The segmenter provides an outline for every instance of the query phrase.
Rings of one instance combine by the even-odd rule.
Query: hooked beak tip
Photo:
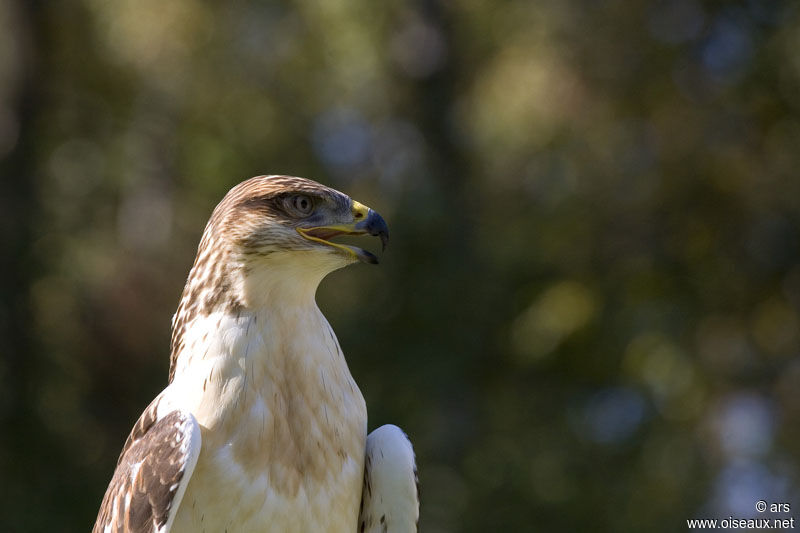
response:
[[[382,245],[382,251],[385,251],[389,238],[389,233],[388,226],[382,216],[372,209],[369,209],[367,216],[364,221],[361,222],[356,225],[357,229],[362,230],[373,236],[377,236],[380,238]]]

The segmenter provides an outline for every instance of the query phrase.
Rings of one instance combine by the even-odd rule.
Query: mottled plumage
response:
[[[416,530],[418,500],[413,450],[405,435],[393,425],[380,428],[367,437],[365,402],[348,369],[335,335],[313,299],[317,286],[326,273],[356,261],[376,263],[375,256],[357,247],[330,242],[336,235],[376,235],[386,244],[388,227],[378,214],[339,192],[307,179],[282,176],[259,176],[235,186],[213,211],[204,233],[173,322],[169,384],[141,416],[126,443],[100,509],[94,532],[283,531],[375,531],[404,532]]]
[[[158,399],[156,399],[140,417],[123,447],[114,476],[105,495],[93,532],[160,532],[169,531],[171,525],[170,510],[179,506],[189,477],[195,465],[200,450],[200,430],[192,415],[175,410],[158,419]]]

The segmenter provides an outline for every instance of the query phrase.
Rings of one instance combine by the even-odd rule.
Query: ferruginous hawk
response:
[[[330,241],[338,235],[374,235],[386,243],[389,231],[381,215],[337,191],[301,177],[259,176],[235,186],[214,210],[206,227],[172,325],[171,360],[168,386],[153,400],[136,423],[123,448],[94,527],[94,532],[224,533],[245,532],[415,532],[419,507],[414,452],[405,434],[395,426],[382,426],[367,436],[367,414],[364,399],[352,377],[334,332],[314,301],[318,284],[329,272],[355,262],[377,263],[375,256],[360,248]]]

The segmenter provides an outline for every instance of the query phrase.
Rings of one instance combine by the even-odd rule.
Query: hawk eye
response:
[[[309,215],[312,211],[314,207],[314,203],[311,197],[304,195],[298,195],[300,194],[290,197],[290,204],[293,209],[299,214],[303,216]]]

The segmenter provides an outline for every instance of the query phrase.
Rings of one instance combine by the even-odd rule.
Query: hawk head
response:
[[[202,254],[205,241],[228,247],[241,260],[269,259],[273,254],[284,259],[291,257],[300,262],[309,263],[323,263],[335,269],[358,260],[374,264],[378,262],[374,255],[360,248],[332,242],[332,238],[341,235],[367,235],[379,236],[384,246],[388,240],[388,228],[382,217],[374,211],[340,192],[308,179],[288,176],[259,176],[243,182],[233,188],[214,210],[205,231],[198,254]]]
[[[206,227],[177,312],[173,319],[172,348],[173,361],[182,348],[183,336],[187,326],[196,317],[218,311],[232,312],[261,306],[276,299],[312,299],[320,280],[332,271],[358,261],[374,264],[378,262],[373,254],[361,248],[331,241],[335,237],[343,235],[370,235],[379,237],[384,247],[388,240],[388,226],[378,213],[338,191],[304,178],[284,176],[258,176],[245,181],[231,189],[214,210]]]

